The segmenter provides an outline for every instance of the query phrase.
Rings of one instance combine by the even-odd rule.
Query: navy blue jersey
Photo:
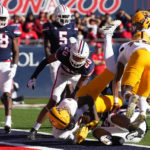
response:
[[[77,38],[77,34],[78,28],[77,28],[75,23],[70,23],[64,26],[60,26],[57,22],[52,22],[54,23],[45,23],[43,26],[43,33],[44,33],[46,38],[49,39],[49,40],[51,44],[51,53],[55,53],[58,48],[63,44],[70,44],[69,39],[70,37],[74,37]]]
[[[74,75],[78,74],[81,74],[83,76],[89,76],[93,73],[94,69],[94,63],[92,59],[90,58],[88,58],[85,64],[86,65],[81,66],[83,67],[78,68],[74,68],[71,64],[69,59],[70,57],[70,49],[68,45],[62,45],[57,51],[55,55],[57,59],[61,62],[61,66],[65,72],[66,70],[66,72]]]
[[[18,27],[14,26],[7,26],[1,29],[0,30],[0,61],[5,61],[10,59],[11,57],[12,47],[13,49],[12,39],[16,37],[20,36],[21,33]]]

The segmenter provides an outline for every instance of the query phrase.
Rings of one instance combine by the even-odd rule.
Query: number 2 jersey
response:
[[[55,53],[58,48],[63,44],[70,44],[69,39],[70,37],[74,37],[77,38],[78,30],[78,28],[77,28],[75,23],[70,23],[64,26],[59,25],[57,22],[49,23],[48,22],[43,25],[43,33],[44,33],[46,38],[50,41],[51,45],[51,52],[52,54]]]
[[[86,62],[83,66],[79,68],[75,68],[71,65],[70,60],[70,49],[68,45],[62,45],[56,52],[55,57],[61,62],[61,66],[65,72],[66,72],[73,75],[80,74],[83,76],[89,76],[93,73],[94,69],[95,65],[94,67],[94,63],[92,59],[90,58],[88,58]]]
[[[12,45],[13,41],[12,43],[13,38],[18,37],[22,34],[21,33],[18,27],[14,26],[7,26],[1,29],[0,30],[0,62],[6,61],[11,59],[11,54],[13,47],[13,43]]]

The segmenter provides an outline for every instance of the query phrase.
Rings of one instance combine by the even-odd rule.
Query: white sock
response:
[[[5,121],[5,126],[7,126],[11,127],[11,115],[7,115],[9,116],[6,116]]]
[[[35,130],[39,130],[39,129],[41,125],[42,124],[37,122],[33,125],[35,126],[33,127]]]
[[[146,113],[148,106],[147,107],[146,97],[144,97],[140,96],[139,99],[139,104],[138,102],[139,109],[141,114],[146,116]]]
[[[116,65],[115,61],[113,48],[112,45],[112,36],[111,35],[107,35],[105,36],[104,45],[104,57],[106,65],[106,68],[113,73],[116,73]]]

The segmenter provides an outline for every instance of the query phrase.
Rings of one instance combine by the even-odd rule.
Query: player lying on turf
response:
[[[135,131],[131,131],[131,132],[127,129],[130,124],[131,123],[135,121],[137,117],[140,113],[137,109],[131,119],[129,119],[125,116],[126,114],[126,109],[121,109],[116,113],[118,114],[111,113],[103,122],[101,127],[96,127],[93,131],[93,136],[99,140],[102,143],[106,145],[121,145],[125,142],[130,143],[137,143],[141,141],[145,135],[147,131],[147,125],[146,121],[142,122],[139,127]]]
[[[126,128],[130,124],[130,120],[125,116],[126,111],[125,109],[121,110],[115,116],[113,113],[104,119],[102,120],[104,120],[101,127],[96,127],[98,122],[97,121],[92,119],[93,118],[91,112],[89,108],[92,99],[87,96],[87,97],[78,98],[77,102],[76,104],[76,100],[67,98],[61,101],[61,103],[56,107],[52,108],[49,112],[49,119],[51,122],[53,126],[53,132],[52,132],[54,137],[57,138],[68,140],[72,140],[77,143],[81,143],[82,141],[86,139],[87,136],[89,131],[93,130],[93,136],[97,138],[100,142],[106,145],[120,145],[124,143],[125,142],[139,142],[144,136],[146,132],[147,128],[146,122],[143,122],[137,130],[133,132],[129,132]],[[135,118],[139,115],[139,111],[137,111],[131,119],[131,122],[135,120]],[[114,99],[111,95],[109,98],[110,102]],[[78,103],[80,107],[78,109],[77,107],[77,103]],[[77,131],[76,135],[75,136],[75,131]],[[101,101],[105,101],[102,98]],[[82,107],[80,104],[82,101]],[[75,126],[73,125],[75,122]],[[74,122],[71,121],[74,120]],[[79,128],[78,132],[77,130]]]

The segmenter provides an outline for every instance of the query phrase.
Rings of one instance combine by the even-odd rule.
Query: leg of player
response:
[[[115,62],[114,53],[112,45],[112,37],[115,30],[121,23],[121,21],[119,20],[114,20],[116,21],[112,21],[109,25],[104,26],[100,29],[105,36],[104,49],[104,57],[106,65],[106,68],[113,73],[116,73],[116,66]]]
[[[11,94],[6,92],[4,93],[3,93],[2,97],[2,101],[4,105],[5,109],[5,118],[6,116],[5,121],[5,125],[4,129],[6,133],[10,133],[11,131],[11,119],[12,107],[12,103]]]
[[[99,127],[98,126],[95,130],[94,128],[93,135],[93,136],[99,140],[102,144],[107,145],[123,145],[124,141],[125,142],[123,138],[120,136],[112,136],[110,132],[103,128]],[[113,127],[112,128],[112,132],[113,130],[113,128],[115,129],[115,127]],[[108,126],[107,128],[109,128]]]
[[[49,110],[57,104],[55,100],[51,99],[50,99],[48,103],[41,111],[38,117],[36,122],[33,127],[30,131],[29,136],[28,134],[28,139],[35,140],[36,138],[37,132],[41,126],[43,122],[47,119],[48,114],[48,110]]]
[[[61,94],[67,83],[67,80],[68,76],[63,75],[62,72],[63,71],[59,66],[56,78],[51,91],[51,96],[48,103],[41,111],[36,122],[30,132],[28,136],[29,139],[34,140],[35,140],[37,132],[41,126],[42,124],[46,119],[48,114],[48,110],[49,110],[57,104],[60,100]]]

